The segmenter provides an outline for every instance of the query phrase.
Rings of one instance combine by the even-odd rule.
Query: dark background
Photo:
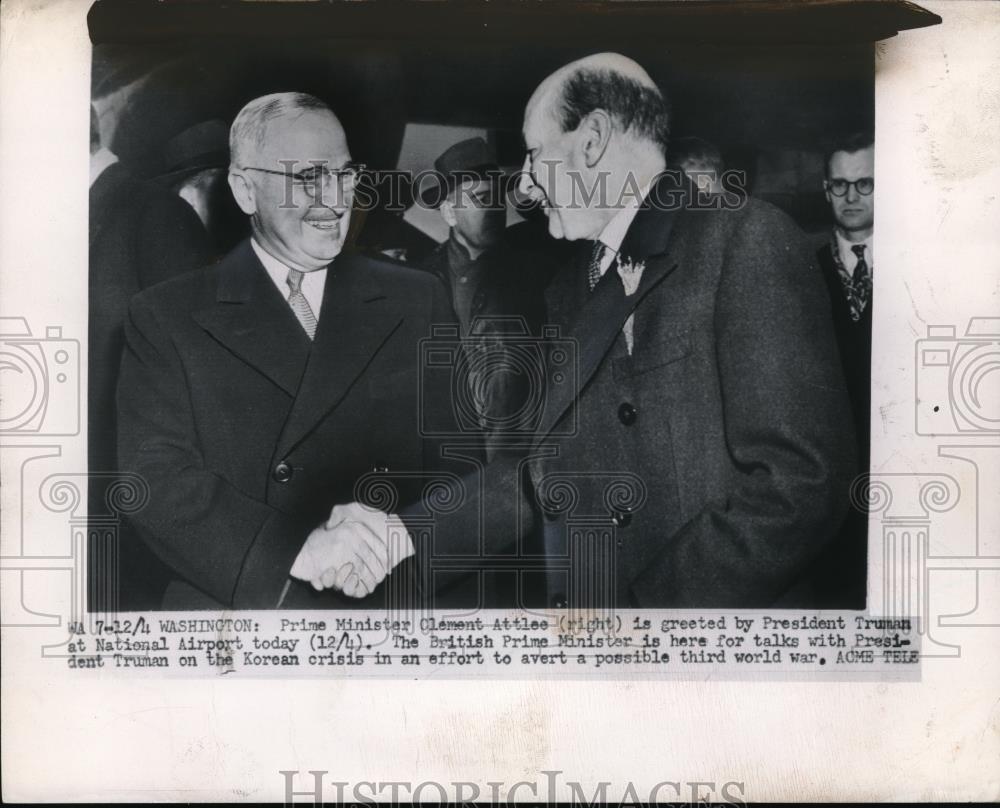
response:
[[[838,135],[873,124],[874,98],[873,46],[866,42],[790,44],[698,41],[689,43],[587,39],[584,43],[504,40],[463,41],[452,37],[391,40],[328,38],[281,38],[238,40],[227,37],[195,37],[164,42],[105,43],[94,46],[93,92],[101,100],[101,126],[114,152],[140,175],[152,176],[161,171],[165,141],[198,121],[219,117],[228,124],[240,108],[253,97],[282,90],[306,91],[327,100],[345,124],[354,158],[380,169],[396,168],[406,122],[416,122],[483,127],[495,130],[502,164],[521,164],[520,129],[524,105],[537,84],[550,72],[574,58],[601,50],[615,50],[637,59],[667,93],[673,106],[673,136],[698,135],[719,145],[728,167],[746,170],[752,192],[783,207],[809,232],[828,226],[828,210],[822,195],[823,153]]]

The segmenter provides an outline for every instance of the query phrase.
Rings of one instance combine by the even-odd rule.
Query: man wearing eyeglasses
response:
[[[834,327],[853,413],[858,444],[859,467],[866,472],[869,465],[872,308],[874,188],[874,145],[872,132],[859,132],[850,135],[835,145],[826,158],[825,193],[833,214],[834,227],[829,240],[818,252],[817,257],[826,281],[831,301]],[[866,515],[852,508],[838,539],[831,545],[829,558],[822,561],[829,585],[831,602],[839,606],[863,607],[865,598],[866,534]]]
[[[435,278],[344,250],[360,167],[352,161],[345,133],[335,114],[320,99],[300,93],[281,93],[257,98],[244,107],[231,126],[229,183],[239,208],[249,217],[253,235],[213,267],[156,286],[133,299],[126,328],[128,344],[119,389],[121,465],[149,483],[149,502],[134,519],[145,539],[178,575],[167,591],[163,608],[375,608],[383,598],[382,579],[411,549],[403,544],[393,547],[361,525],[342,525],[336,536],[325,526],[334,505],[356,499],[355,486],[366,474],[415,471],[413,498],[420,489],[419,471],[437,465],[440,448],[421,438],[419,424],[417,346],[434,324],[454,322],[444,291]],[[424,388],[422,405],[450,413],[449,391]]]
[[[854,411],[863,460],[867,458],[868,447],[871,333],[872,324],[873,230],[874,204],[874,145],[871,133],[856,133],[843,140],[827,155],[825,190],[835,223],[830,240],[818,251],[818,259],[827,281],[832,302],[835,328]]]

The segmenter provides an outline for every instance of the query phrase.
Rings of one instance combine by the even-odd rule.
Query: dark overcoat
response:
[[[195,212],[183,199],[156,184],[140,180],[119,162],[104,169],[89,190],[89,317],[88,340],[88,419],[89,511],[96,520],[109,513],[104,496],[116,470],[116,443],[117,431],[115,397],[124,341],[124,324],[129,300],[139,291],[171,277],[203,265],[214,257],[209,236]],[[92,547],[89,575],[91,608],[155,608],[166,582],[162,566],[121,526],[118,550],[107,562],[117,571],[104,581],[99,551]],[[102,601],[112,584],[118,584],[115,604]]]
[[[562,330],[558,345],[549,351],[546,399],[529,458],[497,456],[481,476],[465,481],[464,506],[436,516],[430,563],[453,564],[455,555],[479,555],[483,567],[521,565],[521,604],[545,606],[769,607],[793,593],[844,517],[856,462],[854,430],[832,326],[826,285],[796,225],[774,207],[752,199],[739,210],[701,210],[675,204],[669,183],[660,181],[636,216],[621,247],[620,258],[645,268],[637,291],[628,296],[616,273],[610,270],[591,294],[586,285],[587,250],[557,274],[547,292],[548,320]],[[634,349],[630,356],[621,330],[633,314]],[[540,524],[541,547],[525,538]],[[808,595],[791,598],[805,606]]]
[[[413,484],[399,484],[395,497],[418,496],[421,473],[439,463],[441,449],[420,425],[425,410],[449,412],[451,390],[435,376],[420,385],[420,341],[430,335],[432,323],[453,323],[443,288],[430,276],[366,257],[341,253],[328,270],[315,340],[311,342],[246,240],[218,264],[146,290],[132,301],[126,326],[127,344],[119,388],[121,468],[141,474],[150,486],[149,503],[133,519],[144,538],[176,574],[163,605],[169,608],[273,608],[280,600],[291,567],[308,534],[327,519],[333,505],[359,499],[355,486],[372,472],[413,475]],[[306,584],[293,581],[282,605],[306,608],[372,607],[331,593],[317,594]]]

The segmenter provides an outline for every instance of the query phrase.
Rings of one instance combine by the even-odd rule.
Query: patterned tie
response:
[[[304,273],[290,268],[286,282],[290,289],[290,294],[288,302],[295,315],[311,340],[314,339],[317,326],[317,320],[309,304],[301,290],[302,281]]]
[[[871,299],[872,287],[872,275],[871,270],[865,258],[865,247],[862,243],[851,247],[857,257],[852,280],[847,289],[847,294],[851,317],[854,322],[860,320],[866,306]]]
[[[601,264],[607,246],[599,240],[594,242],[592,254],[588,267],[588,285],[592,292],[601,278]]]

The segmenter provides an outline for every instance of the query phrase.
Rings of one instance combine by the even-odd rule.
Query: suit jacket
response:
[[[432,564],[445,555],[478,555],[486,568],[511,552],[510,541],[541,519],[544,537],[541,549],[522,541],[516,551],[522,567],[545,567],[522,575],[521,592],[532,606],[767,607],[792,591],[843,518],[856,457],[850,414],[832,329],[827,291],[797,228],[782,212],[754,199],[739,211],[665,210],[645,203],[634,219],[621,248],[621,256],[646,264],[638,290],[628,298],[616,273],[609,271],[591,294],[586,289],[586,257],[563,268],[548,289],[549,321],[561,327],[562,341],[550,355],[546,404],[529,459],[498,457],[476,481],[467,481],[464,506],[436,517]],[[627,353],[621,328],[634,314],[634,352]],[[669,187],[664,179],[653,186],[649,199],[668,200]],[[544,579],[540,589],[527,581],[531,577]],[[527,593],[544,591],[544,602]],[[576,352],[576,366],[564,356]]]
[[[205,264],[213,257],[209,237],[194,211],[182,199],[153,183],[137,180],[121,163],[114,163],[101,174],[90,188],[88,402],[88,445],[89,467],[92,472],[113,472],[116,468],[116,417],[115,396],[124,342],[123,327],[129,300],[139,291],[158,282]],[[114,564],[118,572],[117,604],[97,602],[98,593],[107,591],[109,582],[96,580],[100,566],[91,555],[91,607],[96,608],[144,609],[157,605],[167,578],[158,562],[122,528]],[[92,476],[89,488],[89,510],[94,515],[106,513],[104,486],[99,483],[113,478]]]
[[[246,240],[216,266],[166,282],[138,295],[131,303],[119,394],[121,467],[142,474],[150,486],[150,503],[133,519],[145,538],[185,584],[172,584],[163,605],[173,608],[273,608],[279,601],[290,568],[309,533],[327,518],[332,505],[359,499],[354,488],[361,477],[374,471],[418,474],[439,463],[438,445],[422,438],[419,422],[423,408],[449,408],[448,390],[429,381],[420,400],[418,341],[429,335],[432,323],[452,322],[442,288],[429,277],[358,255],[340,254],[329,267],[315,340],[311,342]],[[314,593],[307,584],[293,583],[285,607],[364,607],[364,602]],[[418,479],[398,495],[416,498]]]
[[[859,472],[868,472],[870,453],[871,350],[872,340],[872,303],[867,304],[859,321],[853,321],[833,255],[833,243],[828,241],[817,253],[817,259],[828,287],[834,328],[851,404],[855,429],[858,441]],[[835,539],[824,551],[815,564],[814,583],[819,608],[864,608],[867,594],[867,540],[868,512],[855,506],[850,509]]]
[[[842,285],[832,251],[832,244],[828,242],[817,251],[817,259],[828,288],[834,329],[851,403],[859,446],[860,465],[867,470],[870,438],[870,395],[872,324],[872,302],[867,305],[858,321],[852,320],[848,303]]]

